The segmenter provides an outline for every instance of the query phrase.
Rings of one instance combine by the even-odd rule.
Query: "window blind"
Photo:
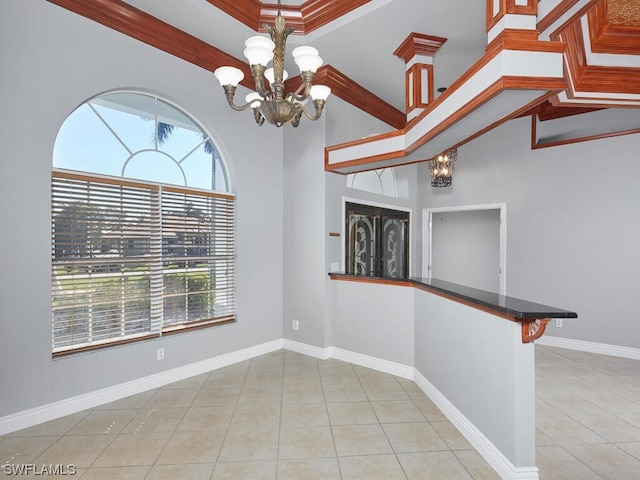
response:
[[[234,286],[234,198],[230,195],[175,188],[120,179],[97,177],[54,170],[52,177],[52,341],[54,355],[147,338],[186,329],[233,320],[235,315]]]

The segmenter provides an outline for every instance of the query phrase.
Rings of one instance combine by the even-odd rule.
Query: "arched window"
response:
[[[52,179],[52,343],[54,355],[58,355],[223,323],[235,320],[234,282],[234,197],[229,191],[228,174],[214,141],[198,123],[183,111],[155,96],[134,92],[117,92],[102,95],[85,102],[66,119],[57,136],[54,149]]]
[[[347,175],[347,186],[356,189],[391,197],[398,197],[398,191],[394,168],[385,168],[376,170],[355,173]]]

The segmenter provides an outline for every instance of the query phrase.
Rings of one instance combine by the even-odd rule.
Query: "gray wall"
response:
[[[304,117],[296,129],[288,127],[285,133],[284,188],[284,306],[283,327],[284,337],[295,341],[323,348],[327,346],[328,338],[326,316],[325,291],[328,271],[325,266],[324,250],[325,234],[325,213],[324,132],[325,118],[312,122]],[[292,330],[292,320],[299,320],[301,329],[296,332]]]
[[[459,211],[449,212],[434,212],[432,216],[431,251],[431,277],[493,292],[499,292],[500,276],[500,209],[495,209],[485,210]]]
[[[357,282],[334,280],[332,284],[332,346],[360,354],[411,367],[414,367],[414,288],[405,286],[381,285]]]
[[[521,338],[521,324],[494,315],[415,288],[415,367],[443,396],[499,450],[508,458],[515,467],[531,467],[535,465],[535,384],[534,347],[532,343],[523,344]]]
[[[530,119],[524,118],[511,121],[460,148],[453,187],[436,189],[429,186],[426,168],[422,166],[419,174],[420,208],[428,208],[497,203],[507,203],[506,291],[508,295],[576,311],[580,317],[575,320],[565,320],[561,329],[550,324],[545,334],[590,342],[640,348],[640,328],[636,298],[639,286],[640,245],[640,163],[638,159],[640,135],[631,135],[536,150],[530,150]]]
[[[281,338],[283,303],[282,132],[267,126],[258,129],[250,112],[230,112],[216,78],[206,71],[143,44],[43,0],[5,0],[0,3],[0,56],[3,64],[0,79],[0,132],[4,158],[0,164],[0,315],[0,417],[9,414]],[[178,104],[203,124],[219,141],[224,158],[229,162],[237,200],[237,285],[238,323],[55,360],[51,359],[50,178],[53,147],[58,129],[67,116],[86,99],[109,90],[129,87],[153,92]],[[155,349],[163,345],[166,357],[161,363],[155,359]]]

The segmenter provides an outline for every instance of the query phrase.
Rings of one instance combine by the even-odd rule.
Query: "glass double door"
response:
[[[408,278],[408,247],[409,213],[400,211],[351,203],[346,203],[346,229],[347,235],[346,256],[346,273],[354,275],[395,278]]]

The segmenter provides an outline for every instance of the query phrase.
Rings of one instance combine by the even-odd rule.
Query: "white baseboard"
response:
[[[329,353],[329,349],[306,344],[287,339],[283,339],[283,349],[309,356],[315,358],[323,360],[330,358]]]
[[[138,379],[62,400],[6,416],[0,418],[0,435],[2,435],[101,405],[194,376],[278,350],[283,349],[283,339],[273,341],[233,352]]]
[[[544,335],[535,342],[542,345],[599,354],[637,360],[640,360],[640,349],[592,342],[569,339]]]
[[[336,359],[385,373],[412,380],[414,379],[414,368],[409,366],[354,352],[335,347],[329,347],[329,356]]]
[[[489,439],[484,435],[435,387],[419,372],[415,370],[414,381],[420,388],[440,409],[445,415],[474,447],[478,452],[500,476],[504,480],[539,480],[538,470],[536,466],[526,467],[515,467]]]
[[[335,347],[324,348],[305,344],[286,339],[277,340],[216,357],[135,380],[13,414],[0,418],[0,436],[8,433],[117,400],[194,376],[275,351],[283,349],[325,360],[329,358],[333,358],[414,381],[423,391],[442,411],[504,480],[538,480],[538,472],[537,467],[517,468],[465,417],[423,376],[413,367],[350,351]]]

